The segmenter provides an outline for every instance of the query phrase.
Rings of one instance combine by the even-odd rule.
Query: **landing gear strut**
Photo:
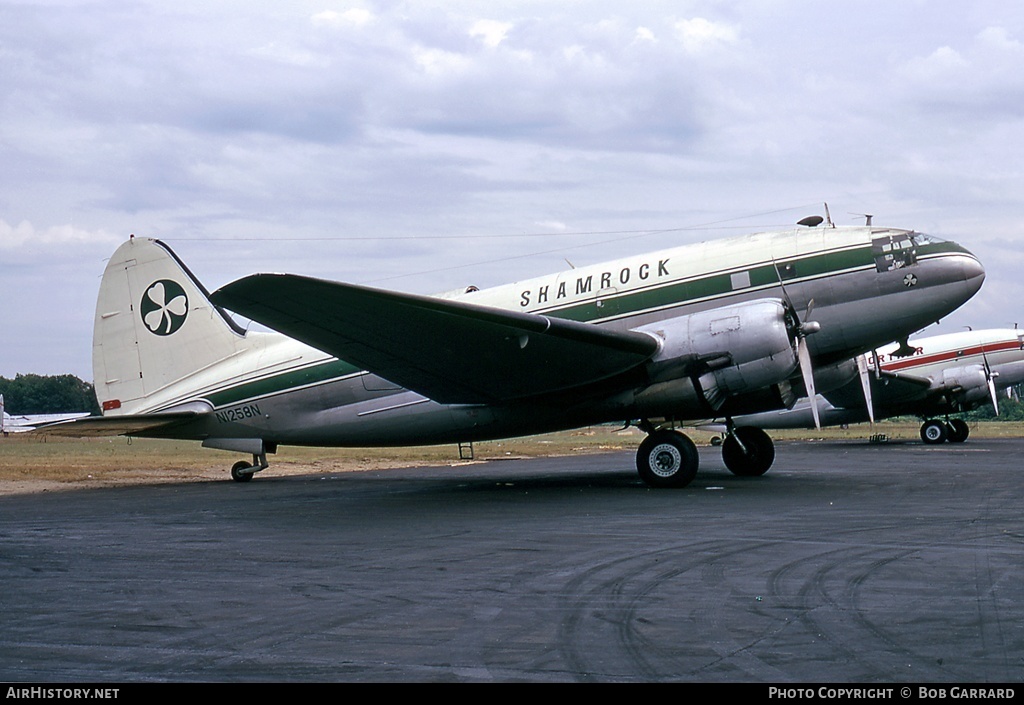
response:
[[[967,440],[970,432],[969,426],[966,421],[957,418],[948,420],[947,425],[947,441],[953,443],[961,443]]]
[[[775,456],[774,445],[769,435],[760,428],[752,427],[739,427],[733,429],[726,437],[722,444],[722,451],[723,461],[731,472],[736,475],[750,477],[763,475],[769,470],[774,461]]]
[[[695,445],[687,436],[677,431],[668,429],[652,430],[639,447],[636,460],[638,472],[645,483],[654,488],[678,488],[687,486],[695,477],[698,469],[699,455]],[[645,431],[650,427],[649,423],[641,426]]]

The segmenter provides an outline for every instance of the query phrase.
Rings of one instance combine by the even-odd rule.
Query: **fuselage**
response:
[[[980,288],[985,272],[973,254],[954,243],[903,230],[855,227],[851,228],[805,228],[698,243],[466,293],[456,298],[482,305],[570,319],[625,330],[739,302],[770,298],[787,300],[801,317],[820,323],[820,331],[807,338],[815,365],[831,365],[911,333],[955,310]],[[275,333],[249,333],[236,354],[149,394],[134,414],[179,409],[210,410],[190,426],[175,430],[176,438],[261,438],[269,444],[364,446],[470,441],[575,427],[591,423],[625,420],[601,402],[600,391],[566,396],[554,403],[496,406],[439,404],[319,351]]]
[[[909,340],[910,355],[901,354],[899,343],[885,346],[878,350],[877,363],[883,371],[897,373],[904,372],[919,376],[930,377],[949,367],[970,364],[988,365],[999,371],[1003,378],[999,386],[1009,386],[1024,381],[1024,372],[1017,372],[1018,367],[1024,367],[1024,330],[1012,329],[988,329],[979,331],[970,330]],[[869,360],[872,365],[876,362]]]

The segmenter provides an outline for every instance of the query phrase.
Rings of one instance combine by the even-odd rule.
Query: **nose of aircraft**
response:
[[[985,269],[979,260],[972,254],[965,250],[963,255],[959,258],[959,262],[964,284],[960,289],[961,299],[961,303],[965,302],[972,297],[980,290],[985,278]]]
[[[964,258],[962,265],[963,270],[964,280],[975,287],[973,293],[979,290],[985,278],[985,271],[983,266],[977,258],[969,253]]]
[[[940,293],[938,298],[932,299],[929,305],[935,305],[936,309],[933,313],[943,316],[958,308],[970,299],[980,290],[985,278],[985,269],[979,259],[966,249],[955,243],[948,242],[943,244],[936,254],[940,256],[930,260]],[[946,308],[946,312],[938,313],[940,308]]]

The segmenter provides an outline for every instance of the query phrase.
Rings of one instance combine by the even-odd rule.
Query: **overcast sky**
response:
[[[165,239],[211,290],[253,271],[284,271],[423,293],[492,285],[643,251],[794,223],[828,205],[836,224],[857,224],[872,212],[875,224],[911,228],[956,240],[981,257],[989,274],[982,292],[932,332],[1024,324],[1024,4],[1004,1],[647,1],[399,2],[110,1],[80,2],[0,0],[0,376],[71,373],[91,382],[91,338],[96,292],[106,259],[129,234]]]

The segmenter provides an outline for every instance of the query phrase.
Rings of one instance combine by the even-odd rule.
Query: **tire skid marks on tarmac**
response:
[[[906,599],[887,601],[900,572],[915,569],[901,564],[922,551],[920,547],[850,546],[820,550],[766,573],[775,542],[755,541],[742,543],[705,542],[665,548],[593,565],[568,583],[562,593],[557,643],[569,672],[584,674],[583,679],[600,680],[628,675],[645,680],[700,679],[728,676],[766,681],[797,677],[812,678],[824,664],[842,664],[836,677],[849,680],[877,678],[881,673],[896,678],[911,672],[926,679],[970,678],[969,663],[942,661],[941,630],[926,644],[902,640],[899,625],[905,620],[941,621],[946,602],[934,603],[932,595],[920,595],[917,609],[905,614]],[[808,643],[819,656],[809,661],[805,658]],[[800,663],[786,660],[789,652],[802,654]],[[772,643],[772,650],[760,652],[760,643]],[[715,609],[725,601],[730,601],[727,609]],[[755,603],[752,593],[765,592]],[[587,647],[597,642],[601,650]]]
[[[1020,626],[1015,624],[1005,625],[1000,604],[1003,587],[1021,581],[1021,571],[1005,570],[999,571],[993,564],[991,529],[999,512],[991,511],[992,498],[987,496],[979,510],[979,517],[969,525],[973,541],[977,547],[973,552],[973,563],[979,635],[982,648],[985,652],[1002,654],[1002,660],[1008,682],[1019,678],[1019,672],[1010,661],[1009,654],[1013,649],[1008,640],[1007,628],[1012,629]]]
[[[846,547],[808,556],[781,567],[770,576],[767,592],[771,602],[793,601],[793,625],[799,633],[795,638],[821,641],[821,663],[847,663],[848,671],[835,677],[852,681],[875,678],[887,673],[896,678],[912,673],[919,678],[938,681],[950,679],[950,671],[939,666],[931,655],[920,652],[919,645],[906,644],[898,638],[898,624],[888,621],[892,617],[880,603],[880,590],[867,590],[866,585],[880,571],[919,552],[918,548],[869,548]],[[963,678],[970,678],[969,673],[962,673]]]
[[[764,680],[784,679],[786,675],[746,652],[750,644],[733,640],[731,629],[717,622],[714,609],[705,609],[700,602],[708,599],[712,605],[730,591],[720,565],[731,565],[730,559],[759,551],[770,545],[764,542],[734,543],[723,551],[721,542],[710,541],[664,548],[594,565],[569,582],[562,592],[565,605],[558,611],[565,615],[559,625],[557,642],[569,671],[584,674],[584,680],[605,680],[626,675],[643,680],[705,679],[725,670]],[[694,633],[706,631],[714,637],[694,644]],[[708,585],[709,579],[723,584],[720,592]],[[587,646],[601,643],[600,656]],[[696,586],[702,589],[698,595],[687,588]],[[618,649],[608,649],[608,643],[617,643]],[[680,638],[680,630],[685,630],[685,638]],[[691,645],[682,649],[680,643]]]

